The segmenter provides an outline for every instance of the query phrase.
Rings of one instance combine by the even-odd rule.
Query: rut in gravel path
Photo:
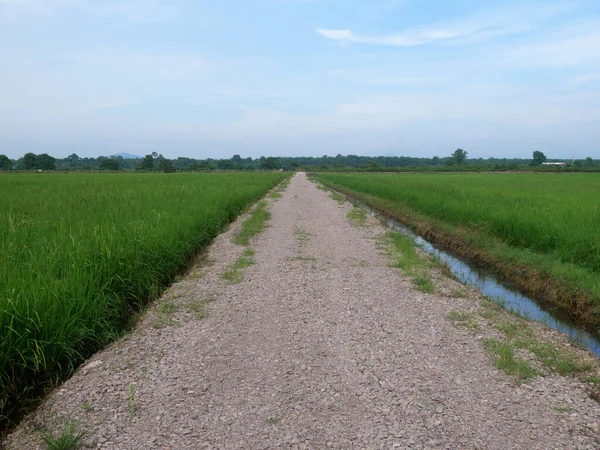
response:
[[[242,283],[227,286],[220,275],[244,250],[230,241],[239,224],[217,239],[209,253],[214,263],[202,278],[193,274],[166,294],[181,308],[165,328],[154,328],[156,316],[150,315],[128,339],[100,353],[50,398],[44,410],[72,417],[88,430],[87,440],[93,447],[126,449],[205,448],[503,448],[598,448],[600,441],[588,424],[600,417],[599,405],[587,397],[581,385],[570,379],[553,376],[537,379],[519,387],[514,380],[498,371],[475,336],[453,326],[448,319],[450,311],[471,300],[419,293],[399,270],[388,267],[386,257],[379,253],[375,238],[386,231],[374,223],[362,228],[353,226],[346,216],[350,205],[340,206],[301,175],[296,175],[281,199],[270,203],[272,214],[269,228],[252,242],[255,264],[245,270]],[[12,448],[35,448],[36,436],[30,420],[11,437]],[[209,317],[196,321],[185,309],[186,302],[200,300],[212,294],[217,300],[208,305]],[[558,404],[571,404],[576,414],[560,414],[553,409]],[[133,405],[127,401],[131,383],[136,391]],[[93,410],[80,407],[86,399]],[[49,413],[45,420],[59,420]]]

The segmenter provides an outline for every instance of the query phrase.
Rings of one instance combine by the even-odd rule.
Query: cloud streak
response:
[[[533,30],[542,22],[571,9],[567,4],[553,4],[543,5],[531,4],[526,6],[486,10],[461,19],[425,26],[410,28],[393,34],[360,34],[348,29],[339,29],[317,28],[316,32],[325,38],[345,44],[352,43],[399,47],[408,47],[437,42],[452,43],[468,43],[485,41],[495,37],[522,33]]]

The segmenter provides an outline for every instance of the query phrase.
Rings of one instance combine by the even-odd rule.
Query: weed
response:
[[[331,194],[330,192],[329,198],[333,199],[333,200],[337,201],[340,206],[343,206],[346,200],[344,196],[338,193],[332,192]]]
[[[594,376],[590,376],[586,378],[586,382],[590,383],[596,387],[600,387],[600,377]]]
[[[552,408],[555,411],[561,413],[567,413],[571,411],[571,408],[566,406],[557,406]]]
[[[48,429],[42,429],[41,438],[46,447],[47,450],[76,450],[81,446],[85,433],[77,427],[77,425],[71,420],[65,422],[63,428],[57,436]]]
[[[511,343],[506,341],[502,342],[490,337],[485,344],[486,347],[492,356],[495,366],[499,369],[509,375],[513,375],[520,379],[525,379],[533,377],[537,375],[537,372],[526,362],[514,356],[515,347]]]
[[[297,227],[294,233],[297,240],[301,243],[305,243],[309,240],[312,235],[308,232],[301,228]]]
[[[254,260],[251,258],[254,254],[254,250],[250,248],[247,248],[242,255],[236,261],[233,265],[229,266],[227,270],[223,273],[222,278],[229,284],[237,284],[243,281],[243,274],[242,269],[246,268],[254,264]]]
[[[428,275],[423,273],[423,274],[417,276],[412,279],[413,284],[415,284],[420,291],[424,293],[435,293],[435,287],[433,284],[432,280]]]
[[[392,265],[401,269],[408,274],[413,274],[416,268],[420,263],[415,247],[414,242],[408,237],[400,233],[393,232],[388,234],[389,235],[395,258],[395,260]]]
[[[347,214],[347,218],[348,218],[352,221],[354,225],[359,226],[364,226],[366,223],[367,218],[366,217],[366,211],[358,206],[354,206]]]
[[[267,202],[263,200],[259,202],[252,212],[250,217],[243,223],[242,228],[233,241],[239,245],[249,245],[251,238],[263,231],[266,225],[266,221],[270,219],[271,215],[267,208]]]
[[[460,290],[454,289],[456,290],[452,290],[451,295],[455,298],[467,298],[467,296],[468,296],[466,292],[462,290]]]
[[[369,262],[365,260],[361,260],[357,258],[353,258],[353,266],[360,267],[364,267],[362,268],[368,267],[370,266]]]
[[[516,321],[506,321],[496,324],[496,328],[504,333],[505,337],[506,343],[517,349],[525,349],[537,356],[542,363],[550,369],[561,375],[566,375],[588,371],[592,367],[589,363],[580,361],[575,353],[567,350],[556,347],[551,342],[540,342],[536,337],[525,321],[518,320]]]
[[[94,406],[87,400],[86,399],[83,403],[83,408],[86,412],[90,412],[94,411]]]
[[[217,300],[213,297],[208,297],[201,300],[195,300],[188,302],[186,306],[190,312],[194,313],[196,319],[201,319],[207,317],[208,315],[206,311],[206,304]]]
[[[136,393],[134,385],[130,382],[129,389],[129,395],[127,399],[127,406],[129,413],[130,417],[134,417],[133,416],[136,410]]]
[[[282,196],[280,192],[278,191],[273,191],[269,196],[269,197],[274,199],[278,199],[282,198]]]
[[[464,327],[472,330],[476,329],[480,326],[477,321],[472,314],[464,312],[452,311],[449,315],[449,319],[457,326]]]
[[[317,261],[317,259],[313,257],[309,257],[298,256],[294,257],[290,257],[285,259],[288,261],[292,261],[309,262],[313,262],[313,263]]]
[[[174,325],[176,323],[171,316],[176,312],[177,308],[173,303],[164,299],[159,299],[156,304],[157,318],[153,325],[154,328],[162,328],[168,326]]]
[[[390,232],[385,242],[388,246],[388,254],[392,260],[389,266],[401,268],[404,273],[412,277],[413,284],[422,292],[427,293],[431,293],[435,292],[435,287],[431,278],[427,270],[427,260],[419,256],[416,250],[416,246],[411,238],[400,233]]]
[[[222,277],[227,283],[228,284],[232,285],[241,283],[243,280],[243,273],[237,269],[233,268],[230,268],[224,272],[222,276]]]

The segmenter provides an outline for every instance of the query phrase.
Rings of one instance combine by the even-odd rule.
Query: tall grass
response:
[[[210,242],[224,226],[281,180],[285,174],[255,174],[165,175],[160,174],[56,175],[25,174],[0,176],[0,349],[0,417],[9,413],[17,403],[34,395],[42,385],[54,382],[69,374],[88,355],[114,338],[126,322],[131,312],[158,294],[191,260],[196,251]]]
[[[421,174],[407,175],[381,174],[322,174],[317,177],[325,183],[363,197],[380,206],[404,213],[416,213],[439,221],[444,224],[471,232],[475,245],[487,246],[487,240],[502,243],[504,247],[496,246],[495,251],[526,261],[529,265],[542,264],[540,268],[571,281],[578,287],[592,292],[600,300],[600,174],[472,174],[438,175]]]

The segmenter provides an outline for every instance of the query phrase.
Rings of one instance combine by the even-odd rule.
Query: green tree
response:
[[[37,168],[37,155],[33,153],[30,152],[25,154],[20,162],[20,165],[22,169],[27,170],[32,170]]]
[[[145,155],[140,164],[138,168],[142,170],[147,170],[149,171],[154,170],[154,159],[153,154],[149,154]]]
[[[158,166],[158,170],[165,173],[171,173],[176,172],[176,169],[173,164],[171,160],[163,157],[160,154]]]
[[[67,157],[67,160],[71,168],[75,168],[79,166],[80,159],[78,155],[74,153]]]
[[[544,162],[545,162],[547,158],[546,157],[543,152],[539,151],[534,151],[533,154],[533,159],[532,164],[535,165],[540,165]]]
[[[38,155],[36,159],[36,164],[38,169],[47,170],[55,170],[56,168],[56,159],[48,154],[47,153],[43,153],[43,154]]]
[[[100,171],[101,170],[109,170],[116,171],[120,169],[120,164],[118,163],[120,162],[115,159],[109,158],[107,158],[102,160],[99,166]]]
[[[465,162],[467,158],[468,153],[462,149],[459,148],[452,153],[451,157],[454,164],[461,164]]]
[[[583,165],[583,166],[587,168],[592,167],[594,166],[594,162],[592,158],[590,157],[588,157],[584,160]]]
[[[12,161],[5,155],[1,154],[0,155],[0,170],[5,170],[3,171],[11,170],[13,165]]]
[[[279,158],[273,157],[269,157],[265,158],[261,157],[260,162],[260,166],[261,170],[274,170],[280,168],[280,162]]]

